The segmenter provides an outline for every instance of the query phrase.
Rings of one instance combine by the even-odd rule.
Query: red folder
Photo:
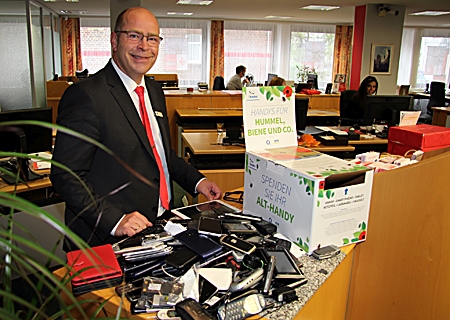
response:
[[[111,245],[107,244],[101,246],[90,248],[83,250],[78,250],[67,253],[67,266],[72,277],[72,290],[75,295],[81,294],[95,290],[116,286],[122,282],[122,271],[116,258],[115,254]]]

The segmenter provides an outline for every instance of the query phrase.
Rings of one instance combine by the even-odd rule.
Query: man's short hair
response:
[[[118,31],[122,30],[122,29],[124,25],[124,16],[126,12],[127,12],[129,8],[124,10],[118,15],[118,16],[116,20],[114,31]]]
[[[236,74],[238,74],[242,72],[245,72],[246,71],[246,67],[242,65],[240,65],[236,67]]]

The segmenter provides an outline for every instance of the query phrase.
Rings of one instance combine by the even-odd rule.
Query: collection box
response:
[[[278,230],[299,246],[306,252],[310,253],[318,247],[333,244],[340,246],[362,241],[366,238],[373,174],[372,170],[364,166],[351,164],[347,161],[308,149],[296,146],[246,152],[244,199],[244,212],[260,216],[278,226]]]
[[[419,124],[421,125],[392,127],[389,129],[388,146],[388,152],[392,154],[404,155],[407,152],[411,150],[420,150],[427,152],[434,151],[443,148],[450,147],[450,128],[424,124]]]

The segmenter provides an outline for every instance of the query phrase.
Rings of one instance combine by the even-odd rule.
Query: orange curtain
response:
[[[335,39],[334,52],[333,75],[333,79],[335,78],[335,74],[346,74],[346,86],[348,89],[350,71],[352,38],[353,28],[352,26],[336,26]]]
[[[82,63],[81,51],[80,42],[80,23],[79,18],[61,18],[61,33],[62,43],[61,47],[62,53],[62,75],[67,76],[75,76],[75,72],[78,70],[83,70]]]
[[[211,55],[210,72],[210,76],[209,87],[212,88],[215,76],[224,76],[224,21],[219,21],[213,20],[211,23]]]

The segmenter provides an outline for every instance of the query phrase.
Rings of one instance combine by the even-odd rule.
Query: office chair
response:
[[[216,76],[213,83],[213,90],[226,90],[226,88],[224,82],[224,78],[221,76]]]
[[[436,107],[434,106],[443,107],[445,106],[445,83],[441,82],[437,82],[433,81],[430,86],[430,97],[429,101],[427,105],[427,110],[429,114],[432,114],[432,110],[431,107]]]
[[[421,114],[419,118],[418,123],[432,124],[432,117],[433,111],[430,107],[439,106],[445,106],[445,84],[446,83],[433,81],[430,86],[430,98],[426,107],[426,113]]]
[[[341,125],[348,125],[352,126],[360,121],[357,119],[353,119],[349,118],[347,114],[346,114],[348,106],[353,97],[357,92],[357,90],[345,90],[341,92],[340,97],[340,107],[339,105],[340,111],[340,117]]]

